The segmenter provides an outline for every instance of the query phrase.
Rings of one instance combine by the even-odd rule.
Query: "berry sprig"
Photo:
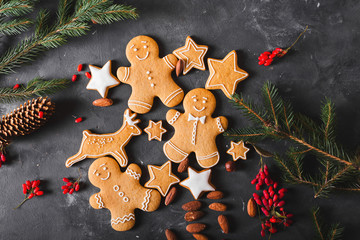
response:
[[[62,179],[64,183],[65,181],[65,185],[64,185],[60,188],[63,190],[63,194],[73,194],[74,191],[76,191],[76,192],[80,190],[80,186],[79,184],[81,177],[81,173],[79,169],[79,174],[80,174],[79,178],[74,182],[70,181],[69,179],[64,177],[63,179]]]
[[[307,25],[304,31],[303,31],[293,43],[292,45],[284,50],[280,48],[277,48],[271,52],[267,51],[264,52],[260,54],[260,55],[258,58],[259,62],[257,63],[260,65],[268,66],[271,65],[274,59],[283,57],[284,55],[288,53],[288,52],[298,41],[303,34],[307,31],[308,27]]]
[[[292,218],[294,214],[285,213],[283,206],[285,205],[285,201],[283,199],[287,190],[286,188],[282,188],[278,190],[278,183],[274,181],[270,178],[268,167],[266,165],[262,165],[255,179],[251,181],[252,184],[256,184],[256,190],[259,191],[264,188],[262,192],[258,193],[253,193],[253,198],[256,203],[262,228],[261,232],[261,236],[265,237],[267,231],[271,234],[277,233],[279,226],[289,227],[293,222]]]
[[[3,152],[1,152],[0,155],[0,169],[2,166],[2,164],[6,162],[6,158]]]
[[[16,207],[13,209],[17,209],[18,208],[24,203],[28,200],[36,196],[40,196],[44,194],[44,192],[40,190],[39,186],[40,184],[40,180],[32,180],[34,181],[27,180],[23,185],[22,183],[23,193],[25,195],[25,199]]]

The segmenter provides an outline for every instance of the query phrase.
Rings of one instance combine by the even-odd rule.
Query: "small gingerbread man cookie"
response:
[[[187,93],[184,99],[184,104],[185,114],[172,109],[167,112],[166,118],[169,124],[175,128],[175,134],[169,141],[164,144],[163,150],[168,159],[174,162],[178,163],[184,160],[191,152],[195,152],[197,160],[200,166],[204,168],[209,168],[217,164],[220,158],[215,140],[217,135],[223,132],[227,129],[228,123],[227,119],[223,117],[212,118],[211,116],[215,109],[216,105],[216,100],[213,94],[206,89],[198,88]]]
[[[159,58],[159,49],[155,40],[147,36],[137,36],[129,42],[126,48],[126,55],[131,64],[131,67],[122,67],[118,68],[117,73],[118,79],[122,82],[131,85],[132,89],[132,93],[128,102],[129,108],[134,112],[143,114],[148,112],[151,110],[154,98],[159,97],[162,102],[168,107],[173,107],[179,104],[182,100],[184,96],[183,90],[176,84],[172,78],[171,73],[174,69],[178,60],[172,53],[162,58]]]
[[[126,231],[132,228],[135,223],[135,217],[134,210],[137,208],[149,212],[154,211],[160,206],[161,197],[158,191],[142,187],[139,182],[141,175],[141,170],[139,166],[135,164],[130,164],[125,172],[121,172],[119,165],[115,160],[109,157],[104,157],[98,159],[92,163],[89,169],[88,176],[91,183],[96,187],[100,188],[100,192],[92,195],[89,200],[91,206],[96,209],[100,209],[105,208],[110,210],[111,214],[111,226],[118,231]]]

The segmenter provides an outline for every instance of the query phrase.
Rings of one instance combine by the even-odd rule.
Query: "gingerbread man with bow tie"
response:
[[[164,144],[163,150],[168,159],[176,163],[183,161],[191,152],[195,152],[197,161],[202,168],[209,168],[215,166],[218,162],[220,158],[215,140],[217,135],[223,132],[227,129],[228,123],[227,119],[223,117],[212,118],[211,116],[215,109],[216,105],[216,100],[213,94],[206,89],[198,88],[187,93],[184,99],[184,107],[185,111],[183,114],[173,109],[169,110],[167,113],[166,118],[169,124],[175,128],[175,134],[169,141]]]

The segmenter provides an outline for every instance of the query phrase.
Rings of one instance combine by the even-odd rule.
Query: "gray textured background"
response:
[[[210,46],[206,57],[221,58],[234,49],[238,52],[239,66],[250,73],[250,77],[239,85],[237,91],[258,99],[261,87],[266,80],[276,84],[284,95],[293,101],[296,110],[318,117],[320,103],[326,95],[335,102],[338,114],[339,140],[353,150],[359,144],[360,114],[358,104],[360,96],[359,67],[359,37],[360,4],[356,1],[329,0],[325,1],[251,1],[200,1],[128,0],[124,3],[131,4],[138,8],[141,17],[136,21],[125,21],[106,26],[95,26],[87,36],[70,40],[67,45],[44,54],[32,64],[17,69],[17,73],[1,77],[1,86],[12,86],[16,83],[24,83],[39,75],[47,79],[69,77],[76,73],[76,66],[80,63],[102,66],[107,60],[113,60],[113,74],[119,66],[129,66],[125,53],[126,44],[132,37],[142,34],[149,35],[156,39],[160,47],[160,55],[164,56],[184,44],[186,36],[191,35],[197,43]],[[83,129],[104,133],[116,131],[122,125],[122,115],[131,91],[130,86],[123,84],[108,91],[115,104],[108,108],[96,108],[91,105],[92,101],[100,97],[96,91],[88,91],[84,88],[89,80],[83,76],[66,90],[52,97],[58,107],[55,117],[44,127],[34,134],[17,139],[8,149],[8,161],[0,170],[0,239],[164,239],[164,229],[171,228],[184,240],[192,237],[186,232],[181,205],[192,199],[190,193],[182,188],[175,202],[169,206],[162,205],[157,212],[150,213],[136,212],[136,226],[128,232],[115,232],[110,225],[110,216],[108,210],[93,210],[88,203],[89,196],[98,190],[87,181],[87,170],[93,160],[86,160],[68,169],[64,166],[65,159],[78,151]],[[258,170],[258,156],[250,152],[248,160],[238,162],[238,171],[227,174],[223,164],[232,157],[224,152],[229,146],[229,141],[220,136],[217,140],[222,155],[220,163],[213,169],[213,182],[217,189],[224,191],[227,197],[222,201],[230,206],[226,214],[231,222],[231,234],[226,236],[220,232],[216,219],[217,214],[207,209],[208,200],[202,199],[206,215],[201,221],[209,226],[204,232],[212,239],[260,239],[260,225],[258,219],[250,219],[244,210],[244,204],[255,189],[250,183]],[[313,200],[311,188],[291,186],[286,198],[288,211],[295,214],[295,225],[275,235],[273,239],[310,239],[314,237],[309,208],[318,203],[330,221],[340,221],[345,228],[345,239],[355,239],[358,235],[358,217],[360,196],[356,194],[339,194],[324,200]],[[161,164],[167,160],[162,151],[163,142],[147,141],[147,133],[133,139],[126,148],[130,161],[139,164],[144,172],[140,183],[145,183],[148,179],[146,164]],[[286,57],[269,67],[257,66],[257,57],[261,52],[279,47],[287,47],[307,25],[309,29],[305,36]],[[224,115],[229,119],[229,127],[243,127],[249,124],[229,103],[220,90],[212,91],[217,99],[217,109],[214,116]],[[12,210],[23,198],[21,184],[27,180],[41,179],[45,195],[29,201],[18,210]],[[188,75],[174,79],[187,92],[194,87],[204,87],[209,71],[192,70]],[[78,166],[84,176],[81,183],[81,191],[72,195],[63,195],[60,189],[63,177],[78,177]],[[149,119],[156,120],[165,119],[166,107],[157,99],[151,112],[140,116],[142,129],[146,127]],[[12,38],[2,37],[0,41],[3,50],[21,37]],[[39,6],[55,9],[57,1],[40,1]],[[9,112],[18,104],[0,105],[1,114]],[[271,160],[267,160],[274,178],[279,178],[277,171]],[[163,140],[169,140],[173,134],[172,128],[166,123],[167,132]],[[75,125],[72,115],[84,117],[85,121]],[[263,146],[270,150],[282,147],[270,142]],[[200,170],[193,155],[191,155],[191,165]],[[178,174],[183,180],[188,174]],[[182,110],[181,105],[175,108]]]

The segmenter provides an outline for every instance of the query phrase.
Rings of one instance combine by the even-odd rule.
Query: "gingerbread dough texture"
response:
[[[149,112],[152,107],[154,98],[159,97],[162,102],[168,107],[173,107],[179,104],[182,100],[184,96],[183,90],[176,84],[172,78],[171,73],[174,69],[178,60],[172,53],[162,58],[159,58],[159,49],[155,40],[147,36],[143,36],[141,35],[134,38],[127,44],[126,51],[127,58],[131,64],[131,67],[120,67],[117,71],[117,77],[122,82],[131,85],[132,89],[132,93],[128,101],[128,105],[131,110],[137,113],[143,114]]]
[[[100,188],[100,192],[93,194],[89,200],[91,206],[95,209],[100,209],[105,208],[110,210],[111,216],[111,225],[114,230],[119,231],[126,231],[132,228],[135,223],[135,216],[134,211],[136,208],[148,212],[154,211],[160,206],[161,196],[157,190],[147,189],[140,185],[139,180],[141,176],[141,170],[139,166],[135,164],[130,164],[125,172],[121,172],[119,165],[113,158],[107,157],[103,157],[94,161],[89,168],[88,176],[91,183],[96,187]]]
[[[204,168],[209,168],[215,166],[218,162],[220,158],[218,150],[215,142],[216,136],[223,132],[227,129],[228,123],[227,119],[223,117],[212,118],[212,114],[216,107],[216,100],[214,96],[210,91],[200,88],[192,90],[186,94],[183,105],[184,105],[185,112],[181,113],[173,109],[169,110],[166,115],[166,121],[175,128],[175,134],[169,141],[164,144],[163,148],[164,152],[168,159],[176,163],[179,163],[185,159],[191,152],[195,152],[197,161],[200,166]]]

